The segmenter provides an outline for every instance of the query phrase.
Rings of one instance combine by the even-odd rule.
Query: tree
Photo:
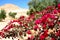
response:
[[[39,6],[40,2],[40,0],[31,0],[28,4],[30,12],[29,10],[28,14],[33,12],[38,11],[40,10]]]
[[[0,10],[0,21],[1,21],[6,18],[6,14],[5,10]]]
[[[9,15],[10,16],[13,18],[15,18],[15,15],[18,14],[14,12],[10,12]]]
[[[44,9],[48,6],[51,6],[56,5],[56,0],[32,0],[28,3],[29,9],[30,11],[26,13],[28,14],[33,12],[40,11]]]

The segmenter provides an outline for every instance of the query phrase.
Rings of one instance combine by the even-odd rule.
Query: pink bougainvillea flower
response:
[[[19,22],[19,20],[15,19],[17,20],[12,20],[8,23],[10,24],[14,22]]]
[[[47,10],[51,8],[51,6],[49,6],[45,9]]]
[[[20,19],[24,19],[26,17],[24,16],[20,16],[19,20]]]
[[[60,36],[60,30],[58,30],[58,33],[57,31],[56,36]]]
[[[42,10],[42,13],[43,15],[47,13],[47,10]]]
[[[0,31],[0,35],[3,39],[4,37],[4,32]]]
[[[36,21],[35,19],[35,24],[40,24],[41,22],[41,20],[37,19]]]
[[[23,23],[22,22],[16,22],[21,25],[19,26],[23,26]]]
[[[45,17],[50,17],[51,15],[51,13],[49,13],[45,15],[47,16]]]
[[[59,37],[60,36],[60,30],[59,30],[60,22],[59,22],[59,13],[60,13],[60,2],[56,8],[55,6],[49,6],[46,9],[43,9],[43,10],[38,12],[37,10],[36,12],[33,12],[28,17],[25,17],[25,16],[21,16],[18,19],[12,20],[10,22],[7,26],[3,28],[3,30],[1,30],[2,32],[0,32],[0,35],[1,37],[4,37],[4,34],[7,32],[9,34],[9,31],[13,31],[15,27],[19,28],[20,27],[20,28],[22,28],[21,30],[22,30],[22,32],[20,32],[20,30],[17,29],[18,31],[17,33],[19,33],[19,35],[17,37],[23,34],[23,33],[27,33],[28,34],[28,37],[27,36],[28,40],[33,40],[34,39],[34,40],[39,40],[40,37],[40,40],[43,40],[48,37],[48,36],[51,33],[49,30],[49,29],[53,29],[51,31],[53,31],[53,33],[55,33],[56,37]],[[34,32],[33,33],[36,33],[36,35],[35,34],[34,35],[32,34],[31,30],[34,30]],[[56,39],[50,36],[51,40],[56,40]],[[56,26],[58,28],[54,29],[55,27]],[[16,24],[19,25],[19,27],[18,26],[16,26]],[[25,34],[23,35],[26,36]],[[12,30],[10,30],[12,28]],[[57,24],[57,25],[54,25]],[[29,29],[31,29],[29,30]],[[56,30],[58,30],[56,31]],[[15,25],[14,24],[15,24]],[[23,27],[24,27],[24,28]],[[37,30],[38,29],[38,30]],[[58,39],[58,38],[57,38]],[[27,40],[27,39],[26,40]],[[48,39],[49,40],[49,39]]]
[[[51,38],[51,40],[57,40],[55,38]]]
[[[51,23],[48,23],[48,26],[51,28],[55,27],[53,25],[55,24],[53,22],[49,22]]]
[[[0,35],[4,32],[0,31]]]
[[[24,24],[23,26],[27,28],[28,28],[28,24]]]
[[[27,34],[31,34],[31,31],[29,30],[27,30]]]
[[[40,40],[44,40],[48,35],[47,31],[48,33],[48,30],[45,30],[43,34],[40,35]]]
[[[43,29],[46,29],[46,24],[43,24]]]
[[[44,35],[40,35],[40,40],[44,40],[45,38],[45,36]]]
[[[26,24],[27,23],[31,22],[30,16],[29,18],[28,16],[25,20]]]
[[[51,14],[50,18],[55,19],[56,19],[56,16]]]
[[[57,22],[58,26],[60,23],[60,22]]]
[[[34,38],[34,36],[31,36],[31,39],[33,40]]]
[[[53,12],[53,14],[57,14],[58,12],[58,10],[54,9]]]
[[[33,15],[28,16],[31,18],[29,19],[34,19],[36,17]]]
[[[50,16],[50,14],[47,14],[41,17],[43,18],[39,19],[43,22],[42,23],[46,22],[47,20]],[[41,19],[42,19],[43,20],[41,20]]]
[[[60,2],[58,5],[58,9],[60,9]]]
[[[2,29],[5,31],[9,31],[8,30],[14,27],[11,23],[10,25],[9,25]]]
[[[48,35],[48,30],[45,30],[43,34],[46,38]]]
[[[60,13],[60,9],[58,9],[59,14]]]
[[[9,25],[13,23],[17,23],[20,24],[21,27],[22,23],[22,22],[16,19],[17,20],[11,20],[9,23]]]
[[[36,25],[32,28],[35,30],[39,29],[38,25]]]
[[[48,6],[46,9],[46,10],[53,9],[55,7],[53,6]]]

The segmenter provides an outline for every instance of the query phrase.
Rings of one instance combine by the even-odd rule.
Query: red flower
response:
[[[34,19],[36,17],[33,15],[28,16],[31,18],[29,19]]]
[[[60,13],[60,9],[58,9],[59,14]]]
[[[29,30],[27,30],[27,34],[31,34],[31,31]]]
[[[30,17],[27,17],[25,20],[26,23],[29,23],[31,21]]]
[[[34,38],[34,36],[31,36],[31,39],[33,40]]]
[[[35,24],[40,24],[41,22],[41,20],[37,19],[35,22]]]
[[[43,27],[43,29],[46,29],[46,24],[44,24]]]
[[[20,19],[24,19],[26,17],[24,16],[20,16],[19,20]]]
[[[42,16],[42,18],[40,19],[42,23],[46,23],[48,18],[50,17],[50,14],[45,14],[47,15]]]
[[[47,18],[51,16],[51,13],[49,13],[47,14],[46,15]]]
[[[13,23],[14,22],[19,22],[19,20],[15,19],[17,20],[11,20],[9,24]]]
[[[60,10],[60,4],[59,2],[58,7]]]
[[[48,23],[48,25],[50,28],[55,27],[53,25],[55,24],[53,22],[49,22],[51,23]]]
[[[55,38],[51,38],[51,40],[55,40]]]
[[[58,30],[58,33],[57,31],[56,36],[60,36],[60,30]]]
[[[46,29],[42,35],[40,35],[40,40],[43,40],[49,35],[47,34],[48,30],[47,30]]]
[[[19,26],[23,26],[23,23],[21,22],[17,22],[21,25]]]
[[[58,10],[54,9],[53,12],[55,14],[59,13],[58,12]]]
[[[24,27],[28,28],[28,24],[24,24]]]
[[[47,13],[47,10],[42,10],[42,13],[43,15]],[[41,13],[40,12],[40,14],[41,14]]]
[[[36,25],[32,28],[35,30],[37,30],[39,28],[38,25]]]
[[[48,35],[48,30],[45,30],[43,34],[46,38]]]
[[[20,16],[20,18],[18,18],[18,20],[23,21],[25,17],[26,16]]]
[[[40,35],[40,40],[44,40],[45,38],[45,36],[44,35]]]
[[[0,35],[3,39],[4,37],[4,32],[0,31]]]
[[[57,22],[58,25],[60,25],[60,22]]]
[[[4,32],[0,31],[0,35]]]
[[[9,25],[2,29],[5,31],[9,31],[8,30],[14,27],[11,23],[10,25]]]
[[[55,15],[53,15],[51,14],[50,18],[55,19]]]
[[[48,6],[46,9],[46,10],[53,9],[55,7],[53,6]]]

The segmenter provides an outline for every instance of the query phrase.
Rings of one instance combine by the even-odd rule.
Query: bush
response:
[[[15,18],[15,15],[18,13],[10,12],[9,15],[10,16],[13,18]]]
[[[5,10],[0,10],[1,11],[0,14],[0,21],[3,21],[1,20],[6,18],[6,14]]]

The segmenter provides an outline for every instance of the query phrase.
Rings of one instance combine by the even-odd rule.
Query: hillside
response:
[[[12,18],[7,14],[10,12],[16,12],[18,14],[14,17],[18,18],[22,15],[27,16],[26,13],[28,10],[28,9],[21,8],[13,4],[7,4],[0,6],[0,10],[3,9],[7,12],[6,13],[7,16],[4,21],[6,22],[0,22],[1,27],[0,30],[4,28],[8,23],[11,19],[12,20],[14,19]]]
[[[0,5],[0,10],[3,9],[5,10],[7,14],[6,13],[7,17],[8,17],[9,17],[8,13],[11,12],[16,12],[17,13],[16,18],[18,18],[22,15],[27,16],[26,13],[28,10],[29,9],[21,8],[13,4],[6,4],[1,6]],[[9,18],[5,18],[7,19]],[[10,19],[11,19],[11,18],[10,17]]]

